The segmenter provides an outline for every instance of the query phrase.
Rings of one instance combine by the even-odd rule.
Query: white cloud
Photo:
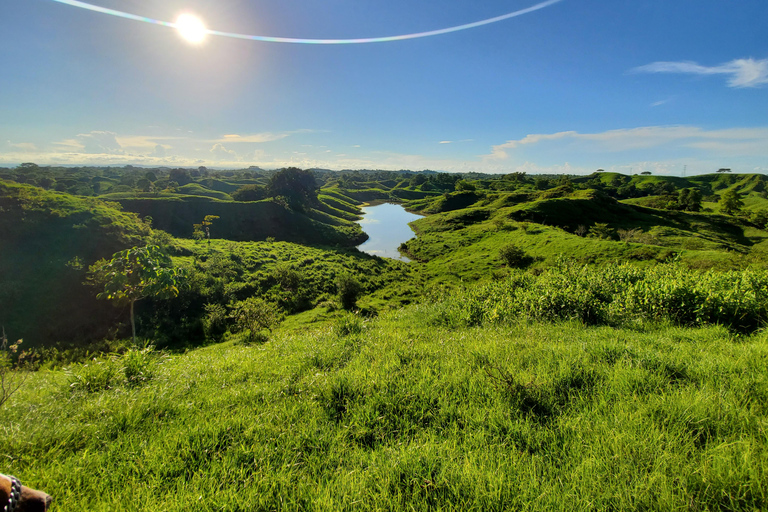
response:
[[[550,134],[530,134],[518,140],[511,140],[491,148],[491,154],[482,156],[486,160],[507,160],[511,152],[527,146],[533,146],[548,142],[570,143],[569,149],[575,153],[582,152],[617,152],[656,148],[668,145],[691,148],[738,152],[749,151],[748,155],[768,155],[768,128],[739,128],[707,131],[698,127],[686,126],[652,126],[584,134],[574,131],[567,131]]]
[[[271,142],[283,139],[295,134],[304,133],[310,133],[314,130],[304,129],[299,129],[299,130],[280,132],[266,132],[242,135],[238,134],[226,134],[217,139],[212,140],[209,142],[218,143],[262,143]]]
[[[707,67],[694,62],[656,62],[635,68],[629,71],[639,73],[679,73],[701,75],[728,75],[728,86],[737,88],[756,87],[768,84],[768,59],[756,60],[752,58],[746,59],[737,59],[717,66]]]
[[[224,145],[220,143],[216,143],[210,150],[210,152],[215,160],[228,160],[232,161],[237,160],[237,154],[235,151],[226,149]]]
[[[37,151],[37,146],[33,143],[24,142],[18,143],[14,143],[10,141],[7,141],[8,145],[13,148],[19,150],[32,152]]]
[[[123,153],[122,147],[118,141],[114,132],[102,131],[93,131],[87,134],[78,134],[76,141],[80,144],[82,152],[92,154],[119,154]]]

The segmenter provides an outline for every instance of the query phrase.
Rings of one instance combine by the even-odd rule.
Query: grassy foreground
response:
[[[768,337],[763,333],[737,338],[721,327],[691,329],[658,326],[641,330],[588,327],[575,323],[512,323],[450,329],[428,324],[431,305],[396,310],[367,323],[352,315],[310,333],[279,333],[264,345],[221,344],[170,356],[136,350],[119,357],[31,375],[24,388],[5,404],[1,420],[0,452],[7,456],[3,469],[56,497],[55,510],[129,511],[382,510],[755,510],[768,508]]]

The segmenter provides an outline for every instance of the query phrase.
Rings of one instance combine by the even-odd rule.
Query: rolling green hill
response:
[[[95,290],[83,285],[90,264],[117,251],[143,242],[150,233],[149,227],[134,214],[121,211],[119,205],[90,198],[82,198],[29,186],[0,181],[0,239],[2,243],[0,254],[0,322],[10,339],[24,338],[26,347],[63,342],[89,343],[104,338],[117,323],[120,312],[110,305],[95,299]]]

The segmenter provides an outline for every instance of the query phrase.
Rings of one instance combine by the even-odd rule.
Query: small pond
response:
[[[401,205],[385,203],[372,206],[367,206],[362,208],[364,216],[360,223],[364,231],[369,235],[369,239],[357,248],[362,251],[374,255],[406,261],[411,261],[396,250],[400,244],[414,237],[414,233],[407,223],[423,217],[406,211]]]

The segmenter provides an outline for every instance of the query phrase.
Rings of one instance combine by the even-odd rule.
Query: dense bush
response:
[[[339,300],[343,308],[349,310],[355,307],[358,297],[363,291],[361,283],[356,278],[349,274],[343,274],[337,278],[336,283]]]
[[[486,322],[503,322],[518,319],[553,320],[577,320],[589,325],[608,324],[617,325],[647,321],[661,321],[686,326],[723,325],[736,332],[751,333],[763,327],[768,319],[768,271],[752,270],[721,272],[715,271],[699,272],[687,269],[677,264],[666,264],[643,270],[627,265],[611,265],[603,267],[592,267],[563,264],[535,276],[515,269],[508,279],[457,293],[433,306],[432,322],[453,327],[464,325],[476,325]]]

